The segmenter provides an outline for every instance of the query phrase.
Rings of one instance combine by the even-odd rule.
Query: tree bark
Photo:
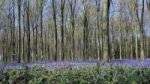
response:
[[[110,0],[103,0],[103,44],[104,46],[103,49],[104,47],[103,52],[104,52],[103,55],[103,60],[105,61],[109,61],[110,59],[110,45],[109,32],[109,16],[110,4]]]

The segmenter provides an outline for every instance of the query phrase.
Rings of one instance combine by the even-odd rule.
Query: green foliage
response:
[[[34,68],[24,69],[9,69],[2,73],[7,73],[7,76],[9,77],[2,77],[4,78],[0,80],[0,84],[9,84],[10,82],[20,84],[24,84],[26,80],[29,84],[149,84],[150,80],[150,69],[146,68],[137,68],[119,67],[98,67],[91,67],[93,68],[86,67],[78,69],[74,69],[70,68],[60,69],[48,70],[44,68],[40,67],[32,67]]]

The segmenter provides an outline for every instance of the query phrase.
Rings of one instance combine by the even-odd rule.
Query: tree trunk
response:
[[[65,59],[64,56],[64,10],[65,4],[65,0],[61,0],[61,38],[62,36],[61,41],[61,60],[63,61]]]
[[[55,31],[55,53],[54,60],[57,61],[57,45],[58,47],[57,42],[57,25],[56,21],[57,23],[56,18],[56,4],[55,0],[52,0],[52,4],[53,14],[53,18]]]
[[[21,0],[17,0],[18,8],[18,20],[19,30],[18,28],[19,32],[18,30],[19,34],[18,32],[19,39],[18,48],[18,60],[17,60],[19,64],[21,61]]]
[[[104,47],[102,48],[104,48],[103,51],[104,52],[103,55],[103,60],[105,61],[109,61],[110,59],[110,46],[109,33],[109,16],[110,4],[110,0],[103,0],[103,39],[104,37],[103,42]]]
[[[27,3],[27,11],[26,9],[27,17],[27,43],[28,47],[27,60],[29,63],[31,60],[31,53],[30,40],[30,4],[28,0]]]
[[[145,56],[144,58],[144,27],[143,23],[144,15],[144,0],[142,0],[142,8],[141,17],[140,30],[140,36],[141,34],[140,39],[140,46],[141,44],[140,48],[141,46],[140,51],[140,55],[142,60],[144,60]]]

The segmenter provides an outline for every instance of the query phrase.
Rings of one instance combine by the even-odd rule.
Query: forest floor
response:
[[[1,63],[0,65],[0,69],[15,69],[13,68],[19,69],[24,68],[26,66],[30,67],[39,66],[49,69],[62,68],[67,68],[67,67],[71,68],[75,68],[86,67],[84,66],[88,67],[99,66],[107,67],[116,66],[131,67],[135,67],[150,68],[150,60],[148,59],[146,60],[113,60],[108,63],[107,62],[97,61],[60,61],[56,62],[52,61],[41,61],[29,63]]]

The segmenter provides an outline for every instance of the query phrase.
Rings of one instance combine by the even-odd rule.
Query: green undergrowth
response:
[[[100,67],[94,66],[96,67],[87,67],[75,69],[73,68],[62,68],[50,70],[41,67],[35,66],[37,67],[22,69],[8,69],[2,72],[0,76],[0,84],[150,84],[150,69],[146,68],[137,68],[119,67],[107,67],[109,68]]]

